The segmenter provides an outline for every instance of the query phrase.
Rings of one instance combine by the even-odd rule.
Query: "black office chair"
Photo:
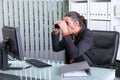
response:
[[[93,30],[94,45],[95,49],[94,50],[94,55],[95,53],[94,58],[95,62],[97,67],[112,68],[115,68],[115,63],[118,49],[119,41],[119,33],[115,31],[101,31]]]

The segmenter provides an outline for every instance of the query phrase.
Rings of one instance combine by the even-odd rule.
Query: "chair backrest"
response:
[[[93,30],[94,46],[95,47],[94,52],[95,56],[94,54],[94,61],[95,59],[96,66],[101,67],[110,67],[114,65],[115,63],[118,49],[119,41],[119,32],[113,31],[103,31]]]

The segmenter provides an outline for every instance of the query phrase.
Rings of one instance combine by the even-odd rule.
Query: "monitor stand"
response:
[[[5,43],[6,42],[2,42],[1,44],[0,42],[0,69],[4,69],[3,70],[7,69],[9,65],[8,64],[8,60],[7,51],[7,47]]]
[[[28,66],[24,68],[22,67],[10,67],[11,64],[8,64],[8,55],[6,42],[2,42],[1,44],[0,42],[0,69],[2,70],[6,70],[10,69],[15,70],[19,70],[31,67],[32,66]]]

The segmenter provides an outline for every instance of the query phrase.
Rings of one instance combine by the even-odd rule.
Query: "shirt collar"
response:
[[[74,35],[75,37],[79,35],[78,34],[84,30],[86,28],[84,27],[83,27],[77,31]]]

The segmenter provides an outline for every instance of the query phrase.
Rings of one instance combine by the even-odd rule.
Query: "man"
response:
[[[67,64],[77,62],[83,61],[87,61],[90,66],[94,66],[94,61],[92,56],[94,56],[93,53],[93,36],[92,31],[91,31],[85,27],[86,23],[85,25],[83,21],[83,17],[81,17],[77,12],[71,11],[73,12],[69,12],[65,14],[63,21],[58,21],[54,24],[57,24],[57,28],[56,26],[54,30],[52,33],[52,40],[53,50],[57,52],[65,49],[65,54],[66,62]],[[60,30],[62,31],[62,39],[61,41],[59,40]]]

